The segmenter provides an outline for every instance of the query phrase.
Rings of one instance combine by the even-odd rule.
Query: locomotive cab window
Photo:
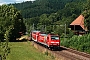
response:
[[[51,40],[59,40],[59,37],[57,36],[51,36]]]
[[[36,32],[33,32],[33,34],[36,34]]]

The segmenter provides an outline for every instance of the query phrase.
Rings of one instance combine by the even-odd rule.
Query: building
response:
[[[85,28],[84,20],[85,20],[83,15],[81,15],[75,19],[70,25],[72,31],[76,34],[81,35],[87,33],[88,30],[86,26]]]

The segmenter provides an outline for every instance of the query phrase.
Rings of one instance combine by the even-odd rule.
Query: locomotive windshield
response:
[[[59,40],[59,37],[57,36],[51,36],[51,40]]]

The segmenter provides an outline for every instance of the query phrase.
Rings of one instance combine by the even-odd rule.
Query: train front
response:
[[[59,48],[60,46],[60,40],[59,35],[50,35],[49,38],[50,36],[49,42],[49,46],[52,48]]]

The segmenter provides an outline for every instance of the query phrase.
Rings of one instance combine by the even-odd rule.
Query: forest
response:
[[[71,29],[67,29],[70,27],[70,23],[75,19],[81,14],[85,11],[86,6],[85,5],[87,4],[84,4],[88,1],[84,0],[52,0],[54,1],[50,0],[38,0],[34,1],[29,1],[21,3],[10,4],[10,5],[14,5],[18,10],[20,10],[22,15],[24,19],[24,22],[26,26],[26,29],[29,33],[31,29],[32,31],[32,28],[36,30],[43,30],[48,33],[52,32],[54,33],[58,33],[59,35],[63,35],[65,31],[64,32],[65,28],[64,29],[66,23],[66,33],[69,34],[70,30]],[[62,27],[60,28],[57,27]],[[62,25],[64,26],[61,26]]]
[[[35,1],[29,1],[21,3],[15,4],[17,3],[13,4],[11,5],[13,5],[19,10],[20,10],[24,19],[24,21],[26,28],[26,30],[29,34],[31,30],[39,30],[43,31],[47,33],[52,33],[59,34],[61,39],[61,45],[71,48],[73,48],[77,50],[82,51],[89,53],[90,53],[89,46],[90,40],[89,42],[90,37],[89,39],[90,34],[87,34],[81,37],[75,36],[73,32],[71,31],[70,27],[70,23],[75,20],[78,16],[82,14],[83,15],[85,19],[84,23],[86,24],[84,25],[88,27],[88,30],[90,30],[90,23],[89,25],[90,19],[89,21],[90,17],[90,1],[88,0],[52,0],[54,1],[50,0],[37,0]]]
[[[82,51],[89,53],[90,53],[89,46],[90,48],[90,46],[89,42],[90,43],[89,39],[90,41],[89,35],[90,37],[90,23],[89,25],[90,21],[90,0],[37,0],[35,1],[30,1],[19,3],[17,3],[5,5],[0,6],[0,47],[1,45],[1,41],[5,41],[7,42],[12,41],[16,41],[16,38],[18,38],[22,35],[27,34],[25,33],[29,34],[31,30],[40,30],[47,33],[52,33],[59,34],[61,39],[61,45],[72,48]],[[88,34],[86,34],[83,36],[78,36],[74,35],[70,28],[70,23],[74,20],[80,15],[82,14],[84,16],[85,20],[84,22],[87,27],[89,31],[88,30]],[[9,44],[4,43],[7,45]],[[64,39],[65,37],[65,41]],[[82,43],[83,41],[83,45]],[[0,49],[1,50],[1,46]],[[0,53],[1,55],[1,52]]]

